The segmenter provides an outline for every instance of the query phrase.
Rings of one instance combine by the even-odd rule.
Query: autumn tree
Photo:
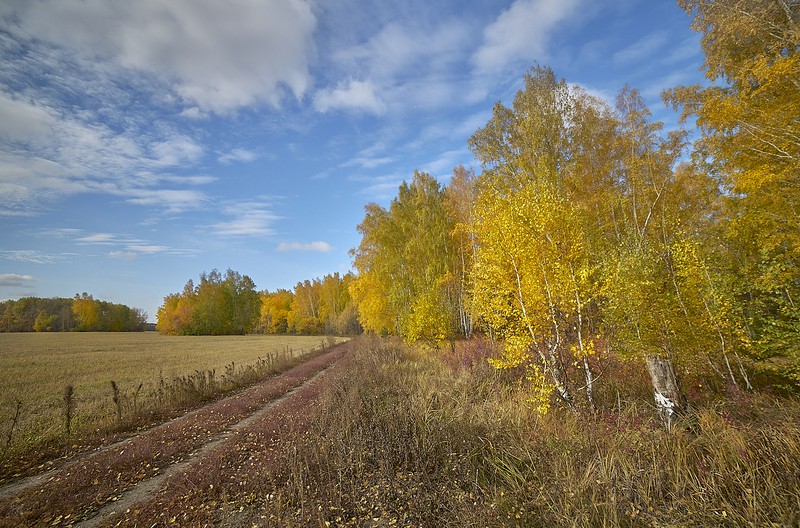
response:
[[[490,330],[503,338],[505,354],[495,365],[504,368],[525,365],[530,377],[540,382],[543,407],[549,387],[554,387],[563,401],[573,406],[573,396],[567,379],[566,364],[575,356],[583,366],[589,403],[593,404],[591,389],[594,380],[589,359],[596,351],[590,329],[596,316],[600,284],[596,276],[601,253],[596,248],[603,225],[596,209],[606,206],[607,200],[600,193],[609,163],[612,121],[609,110],[600,102],[566,83],[547,68],[535,67],[525,78],[525,87],[516,94],[511,108],[497,103],[490,121],[470,138],[470,147],[485,169],[480,176],[474,226],[477,244],[473,277],[474,305],[477,314]]]
[[[262,301],[260,319],[256,331],[271,334],[305,334],[354,335],[360,332],[357,311],[350,296],[348,289],[355,276],[349,273],[342,275],[336,273],[326,275],[321,279],[316,278],[297,283],[293,291],[281,289],[274,292],[264,291],[260,293]]]
[[[255,289],[255,285],[249,277],[229,269],[224,277],[216,270],[201,274],[199,283],[195,286],[191,280],[186,283],[183,293],[168,295],[159,309],[157,329],[162,333],[174,335],[225,335],[250,333],[255,327],[260,317],[261,298]]]
[[[77,324],[72,310],[73,298],[49,298],[25,297],[17,300],[9,300],[0,302],[0,332],[61,331],[70,331],[76,329]]]
[[[477,241],[474,233],[471,228],[474,221],[474,208],[477,191],[477,180],[473,170],[460,165],[453,170],[453,175],[448,185],[445,189],[444,203],[447,213],[454,224],[450,236],[452,237],[455,251],[455,297],[457,301],[457,314],[460,327],[460,333],[467,338],[471,337],[473,330],[472,308],[469,293],[472,287],[471,280],[472,269],[477,249]]]
[[[347,335],[353,335],[360,333],[360,326],[358,322],[358,314],[349,292],[349,287],[355,277],[351,272],[342,276],[338,272],[324,276],[321,283],[321,302],[320,315],[323,325],[323,329],[326,334]]]
[[[663,124],[654,121],[637,90],[626,88],[620,92],[615,109],[560,79],[548,68],[536,67],[529,73],[511,108],[496,104],[492,119],[470,139],[470,146],[482,165],[473,225],[477,246],[473,277],[473,306],[488,329],[503,340],[505,355],[494,363],[500,367],[524,366],[545,392],[550,385],[567,405],[574,404],[568,365],[581,365],[589,404],[593,405],[593,361],[600,347],[611,345],[621,354],[641,360],[651,374],[655,398],[668,422],[687,405],[679,386],[675,362],[684,370],[701,368],[704,364],[730,377],[735,368],[726,368],[743,343],[737,324],[733,323],[724,278],[697,249],[713,247],[711,229],[718,221],[719,188],[713,178],[676,165],[686,145],[684,132],[663,133]],[[746,382],[746,372],[738,368]]]
[[[796,220],[800,214],[800,187],[797,183],[800,164],[800,54],[800,4],[786,0],[733,0],[725,2],[706,0],[680,0],[679,4],[693,17],[692,28],[702,33],[706,77],[714,84],[676,87],[665,94],[666,101],[681,109],[684,120],[694,116],[703,137],[696,143],[694,160],[699,170],[714,175],[725,185],[725,239],[728,251],[725,260],[735,263],[732,272],[739,314],[755,347],[753,358],[777,375],[800,383],[800,356],[796,345],[800,322],[800,227]]]
[[[412,342],[421,341],[437,344],[454,339],[460,328],[458,291],[460,287],[454,242],[451,236],[455,224],[445,208],[444,192],[438,182],[426,173],[416,172],[411,183],[404,182],[387,210],[375,204],[367,205],[365,220],[357,227],[363,238],[358,248],[353,251],[354,264],[359,274],[350,287],[350,292],[358,307],[361,325],[367,330],[378,333],[387,332],[397,333]]]
[[[98,330],[100,321],[100,304],[96,302],[92,296],[85,292],[81,295],[76,294],[72,306],[72,310],[78,322],[78,329],[83,331]]]
[[[291,290],[279,289],[273,292],[264,291],[260,294],[262,300],[260,318],[258,327],[258,331],[269,334],[284,334],[288,333],[288,316],[292,303],[294,295]]]
[[[322,309],[322,284],[319,279],[299,281],[294,289],[294,293],[290,311],[288,315],[289,327],[289,332],[304,335],[313,335],[322,333],[323,325],[321,317]]]

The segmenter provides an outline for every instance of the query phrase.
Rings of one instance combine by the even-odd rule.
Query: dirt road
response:
[[[46,473],[33,476],[0,488],[0,526],[110,526],[203,525],[214,518],[219,496],[227,486],[234,486],[238,492],[258,493],[271,478],[271,468],[278,474],[287,468],[278,467],[270,455],[273,446],[283,438],[302,430],[322,386],[349,349],[347,343],[319,354],[288,371],[238,393],[212,403],[123,441],[77,457]]]

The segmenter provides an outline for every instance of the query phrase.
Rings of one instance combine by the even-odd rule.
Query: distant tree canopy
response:
[[[76,294],[74,298],[42,298],[30,297],[0,302],[0,332],[33,332],[84,331],[144,331],[146,327],[147,313],[141,310],[118,304],[97,300],[87,293]]]
[[[361,321],[365,329],[377,333],[394,333],[412,341],[438,343],[453,339],[459,332],[466,333],[462,323],[464,310],[462,265],[460,240],[454,236],[456,222],[448,195],[434,178],[427,173],[415,172],[411,183],[403,183],[388,210],[376,204],[368,204],[366,218],[357,228],[362,235],[361,244],[353,252],[355,266],[360,274],[349,289],[358,305]]]
[[[184,287],[183,292],[167,295],[157,314],[157,328],[160,333],[171,335],[239,335],[251,332],[258,322],[261,304],[261,299],[250,277],[228,269],[224,277],[215,269],[208,273],[203,272],[197,285],[190,279]]]
[[[268,334],[337,335],[354,335],[362,332],[355,306],[350,296],[349,287],[355,277],[351,274],[341,275],[334,273],[323,278],[298,282],[293,291],[282,289],[272,292],[264,291],[260,293],[262,300],[261,313],[257,331]]]
[[[195,285],[192,280],[188,281],[182,292],[165,296],[163,305],[159,308],[157,328],[160,333],[171,335],[224,335],[252,333],[313,335],[320,334],[352,335],[361,332],[357,314],[347,289],[354,276],[348,274],[342,277],[337,273],[309,281],[299,282],[292,291],[281,289],[274,292],[257,292],[251,278],[228,269],[224,277],[215,269],[208,273],[201,274],[199,284]]]

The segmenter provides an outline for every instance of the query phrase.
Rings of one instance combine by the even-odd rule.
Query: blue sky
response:
[[[625,83],[641,90],[656,118],[676,127],[677,116],[658,97],[663,88],[702,81],[699,37],[689,30],[690,18],[670,0],[482,0],[461,2],[333,0],[133,0],[4,0],[0,7],[0,300],[25,296],[70,297],[79,292],[146,310],[152,322],[162,299],[204,271],[232,269],[251,276],[259,289],[292,288],[296,282],[352,268],[348,251],[360,242],[356,228],[369,201],[387,205],[401,182],[419,168],[446,183],[457,163],[477,167],[466,145],[467,138],[488,120],[494,102],[510,103],[528,68],[537,61],[595,95],[611,100]]]

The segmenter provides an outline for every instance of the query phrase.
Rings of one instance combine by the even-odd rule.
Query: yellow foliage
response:
[[[390,315],[386,294],[386,289],[374,272],[362,272],[349,286],[350,295],[358,307],[359,313],[359,321],[365,331],[380,334],[386,332],[393,333],[396,329]]]

